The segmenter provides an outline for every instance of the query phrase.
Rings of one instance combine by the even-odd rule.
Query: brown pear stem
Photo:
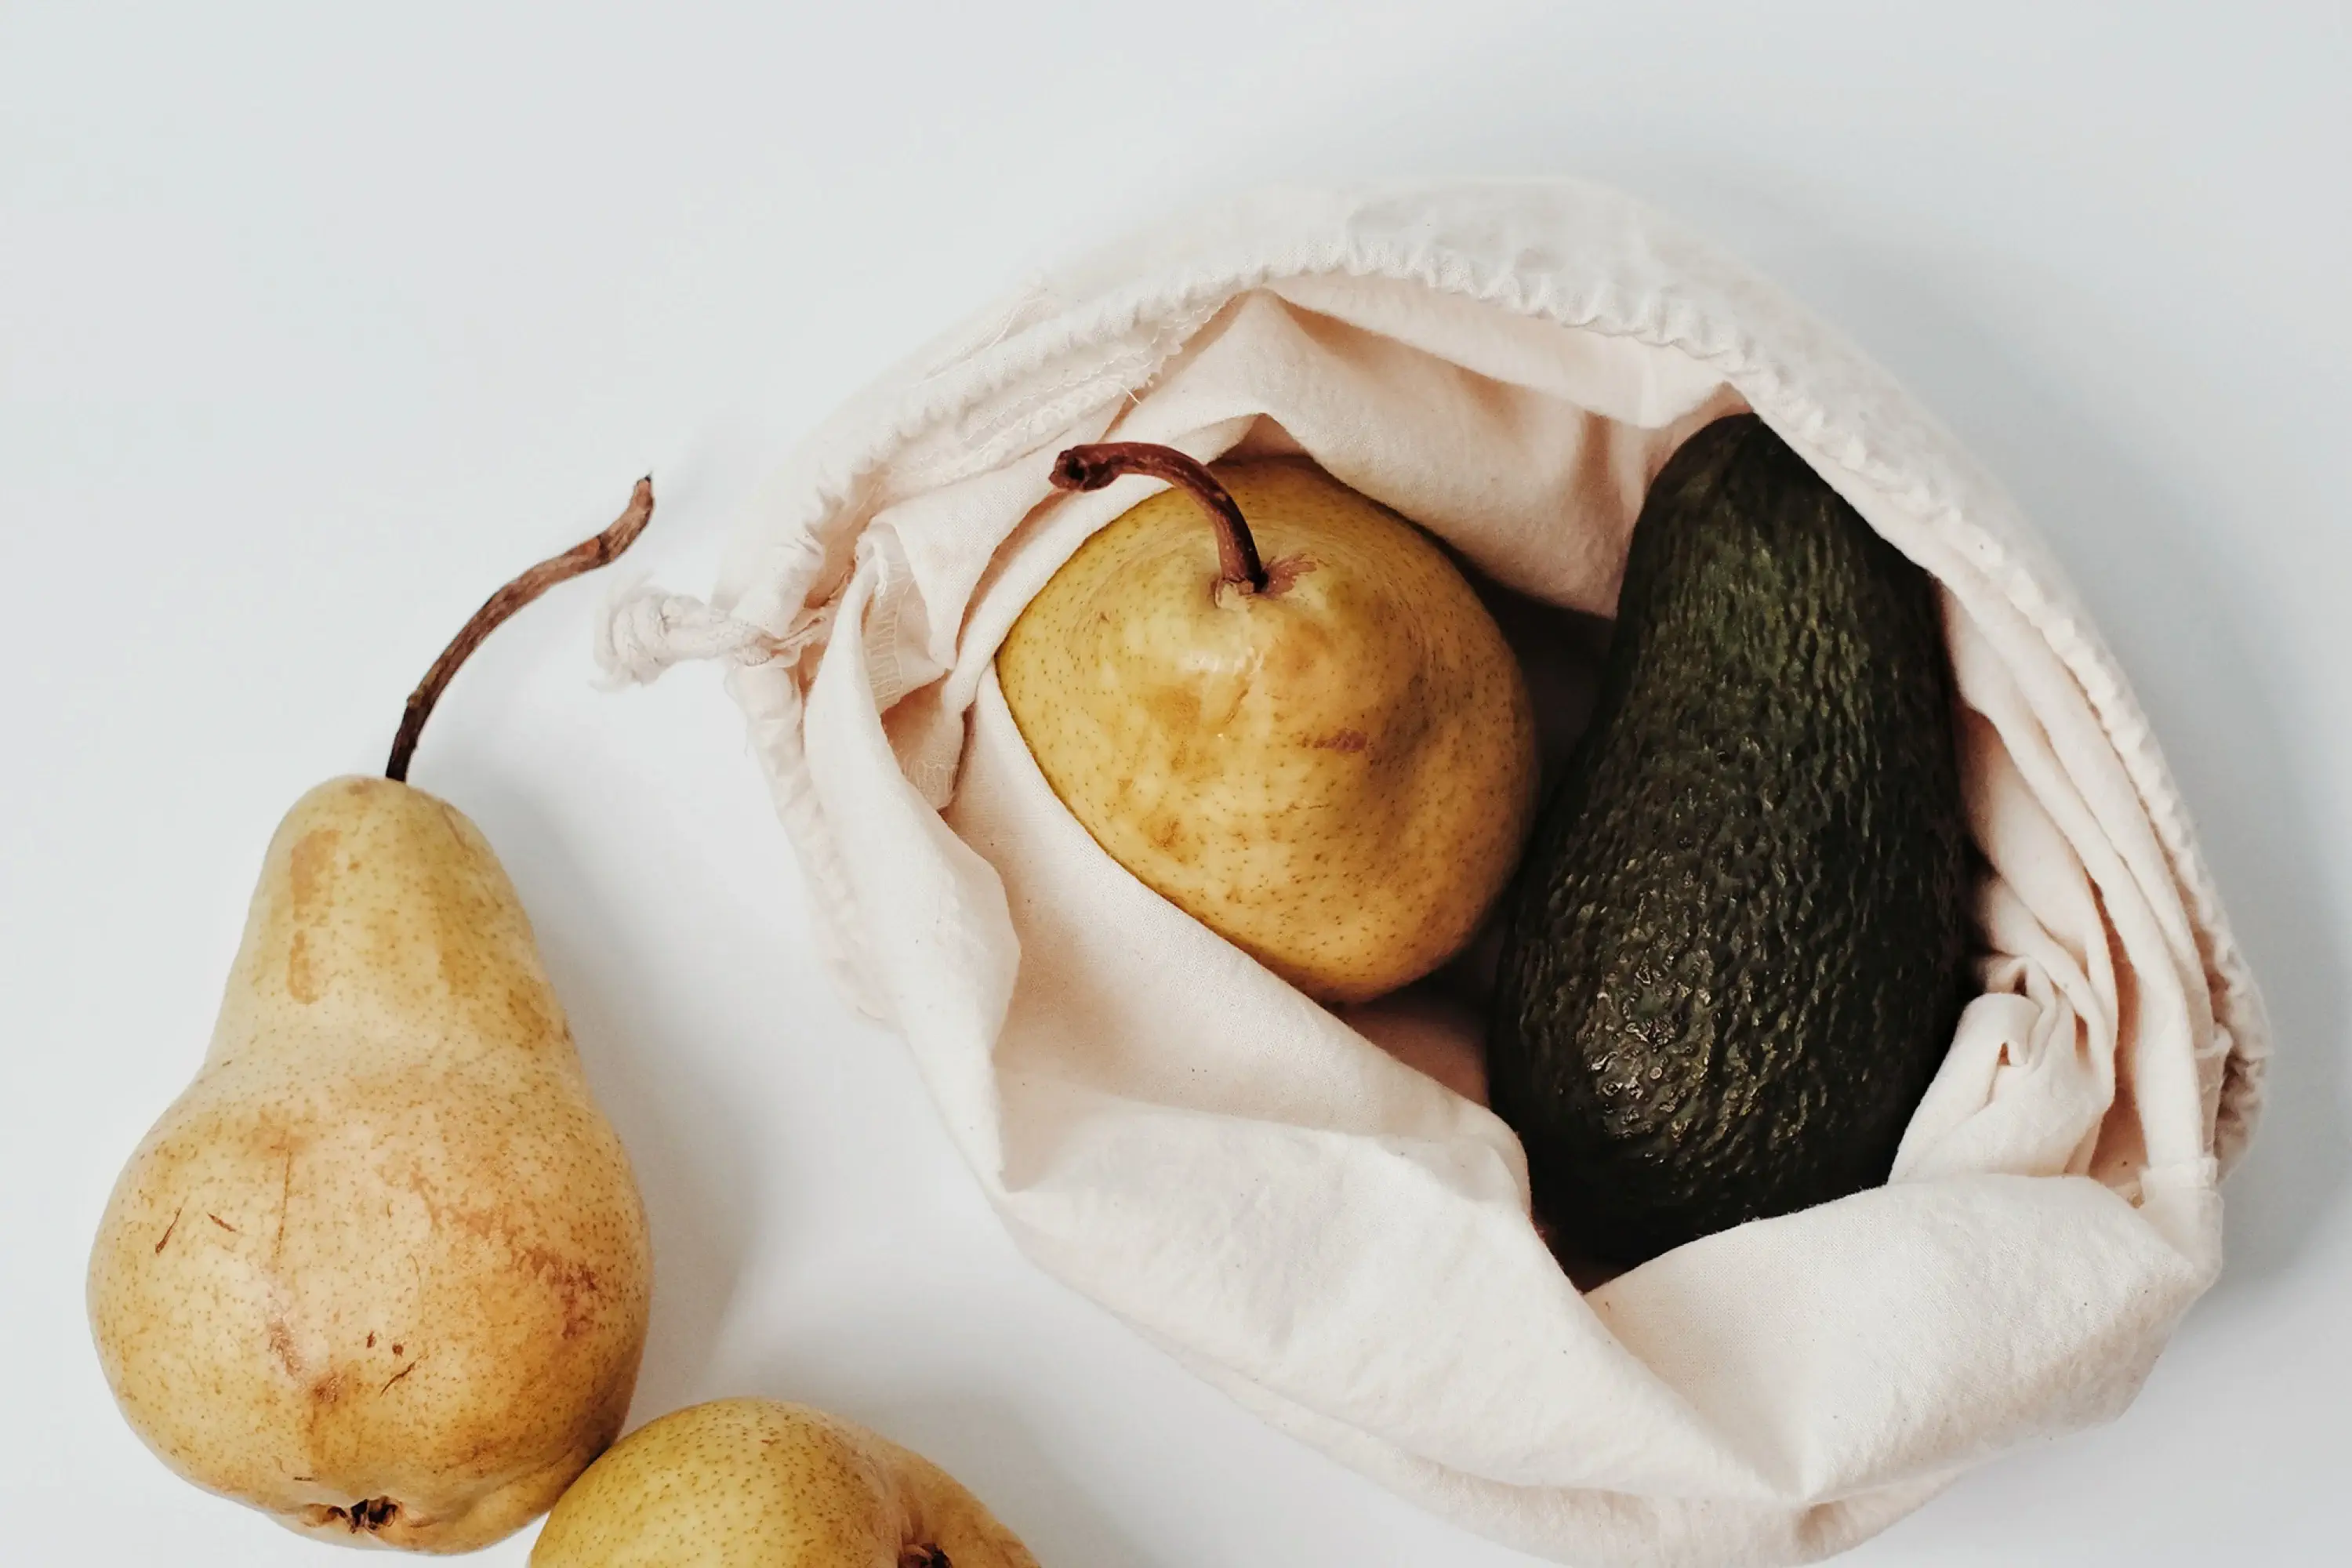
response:
[[[1234,497],[1205,466],[1181,450],[1153,443],[1120,442],[1076,446],[1059,453],[1049,479],[1060,490],[1096,490],[1129,473],[1160,479],[1188,492],[1208,514],[1216,532],[1222,582],[1251,594],[1265,590],[1268,581],[1252,534]]]
[[[469,657],[496,627],[552,586],[610,563],[629,548],[649,522],[655,506],[650,475],[636,482],[626,508],[607,529],[561,554],[536,564],[497,591],[478,608],[438,657],[409,697],[384,771],[389,780],[404,783],[422,729],[448,683]]]

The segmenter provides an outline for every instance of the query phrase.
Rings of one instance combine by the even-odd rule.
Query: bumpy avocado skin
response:
[[[1627,1265],[1748,1219],[1787,1213],[1884,1183],[1905,1126],[1948,1049],[1965,993],[1967,858],[1947,658],[1932,584],[1757,418],[1744,415],[1712,423],[1678,450],[1654,485],[1636,527],[1598,708],[1530,843],[1513,892],[1489,1043],[1490,1096],[1526,1145],[1538,1208],[1566,1248]]]

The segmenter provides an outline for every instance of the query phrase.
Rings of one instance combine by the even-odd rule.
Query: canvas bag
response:
[[[1594,185],[1549,181],[1261,194],[1182,220],[1044,276],[882,379],[806,442],[754,508],[708,603],[641,588],[610,607],[598,651],[617,676],[648,680],[677,658],[722,656],[849,997],[903,1033],[952,1135],[1021,1248],[1262,1416],[1461,1525],[1543,1555],[1584,1564],[1769,1564],[1817,1559],[1875,1532],[2002,1448],[2115,1415],[2221,1262],[2219,1181],[2251,1131],[2267,1045],[2262,1009],[2146,721],[2054,563],[1992,480],[1885,375],[1766,283],[1658,216]],[[1607,615],[1644,488],[1677,442],[1709,417],[1751,407],[1943,589],[1971,830],[1989,867],[1978,894],[1981,988],[1882,1189],[1706,1237],[1580,1294],[1530,1226],[1524,1156],[1507,1126],[1400,1057],[1475,1080],[1475,1014],[1426,988],[1343,1018],[1308,1001],[1109,861],[1045,784],[1008,714],[990,662],[1013,617],[1083,539],[1154,489],[1146,479],[1064,497],[1046,479],[1062,447],[1108,437],[1167,442],[1196,456],[1297,450],[1445,539],[1486,578],[1554,606]]]

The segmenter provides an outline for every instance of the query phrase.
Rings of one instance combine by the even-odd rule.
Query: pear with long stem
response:
[[[91,1257],[87,1298],[100,1362],[125,1417],[152,1449],[185,1479],[322,1539],[439,1552],[468,1551],[504,1536],[546,1509],[621,1429],[643,1350],[652,1276],[646,1215],[621,1141],[596,1106],[517,893],[479,830],[453,806],[404,782],[425,717],[467,656],[505,618],[555,584],[624,552],[651,519],[652,486],[642,480],[613,527],[501,588],[466,626],[411,698],[383,776],[330,780],[298,800],[271,840],[207,1054],[195,1078],[143,1140],[114,1187]]]

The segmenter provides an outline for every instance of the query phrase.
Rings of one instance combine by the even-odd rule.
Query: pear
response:
[[[1148,886],[1317,1000],[1349,1004],[1386,994],[1432,971],[1466,943],[1508,879],[1531,817],[1537,777],[1536,728],[1521,672],[1496,624],[1448,556],[1411,523],[1302,460],[1273,459],[1205,467],[1171,447],[1119,442],[1069,449],[1056,461],[1055,486],[1091,490],[1133,472],[1171,482],[1087,540],[1020,614],[995,658],[1000,686],[1024,740],[1055,794],[1111,858]]]
[[[694,1405],[646,1425],[598,1459],[555,1506],[530,1554],[531,1568],[1034,1568],[1035,1560],[975,1497],[933,1463],[848,1421],[801,1405],[760,1399],[729,1399]]]
[[[141,1437],[182,1477],[321,1538],[439,1552],[463,1552],[501,1538],[542,1511],[620,1431],[647,1328],[651,1265],[645,1213],[623,1145],[597,1108],[516,891],[480,832],[453,806],[395,778],[350,777],[321,784],[296,803],[271,840],[207,1053],[196,1076],[143,1140],[113,1189],[91,1256],[87,1296],[100,1361],[121,1410]],[[651,511],[643,484],[621,523],[494,596],[413,698],[388,773],[402,774],[434,697],[487,629],[551,582],[619,552]]]

